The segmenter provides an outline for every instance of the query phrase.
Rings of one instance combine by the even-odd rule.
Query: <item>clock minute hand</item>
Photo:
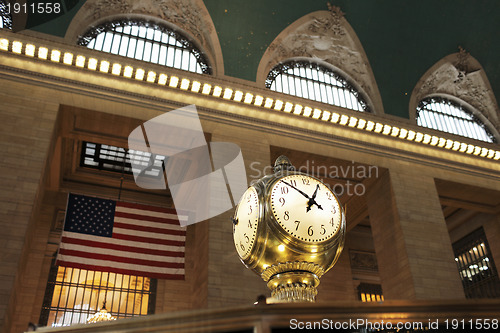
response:
[[[297,191],[305,197],[310,200],[311,198],[304,192],[292,185],[283,180],[281,180],[282,182],[291,187]]]

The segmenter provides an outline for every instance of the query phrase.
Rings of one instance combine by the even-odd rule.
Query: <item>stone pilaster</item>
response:
[[[436,188],[432,177],[424,176],[410,170],[408,172],[391,170],[381,176],[367,193],[367,201],[383,291],[385,299],[444,299],[463,298],[464,294],[456,266],[449,236],[442,212]]]

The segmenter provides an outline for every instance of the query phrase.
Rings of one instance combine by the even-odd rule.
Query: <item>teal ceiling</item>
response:
[[[379,88],[386,113],[408,118],[408,105],[411,92],[418,80],[431,66],[444,57],[458,51],[460,45],[483,65],[496,97],[500,96],[500,0],[421,0],[417,1],[401,0],[210,0],[203,0],[212,18],[220,40],[224,61],[225,75],[255,81],[258,64],[267,47],[282,30],[300,17],[317,10],[326,10],[328,1],[333,5],[340,7],[362,44],[369,60]],[[64,0],[63,5],[64,15],[49,17],[28,17],[26,27],[38,31],[63,37],[71,19],[85,1],[81,0]]]

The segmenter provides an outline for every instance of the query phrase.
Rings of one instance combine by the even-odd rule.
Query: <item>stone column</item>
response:
[[[420,175],[415,169],[405,170],[391,170],[383,174],[367,192],[367,203],[384,296],[385,300],[396,299],[444,299],[465,298],[455,262],[452,247],[433,178]]]
[[[57,117],[58,105],[38,99],[34,90],[10,81],[2,80],[0,84],[0,117],[2,121],[0,133],[0,149],[2,156],[0,163],[0,237],[0,332],[17,332],[26,330],[30,317],[34,295],[38,281],[37,273],[28,274],[27,272],[38,272],[43,259],[44,244],[36,240],[34,221],[40,198],[40,185],[43,179],[45,165]],[[29,245],[42,250],[35,253],[28,253]]]

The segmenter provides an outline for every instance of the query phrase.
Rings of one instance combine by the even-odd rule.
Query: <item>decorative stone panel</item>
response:
[[[416,121],[415,114],[416,107],[421,100],[432,95],[445,95],[452,96],[472,106],[477,116],[483,120],[485,119],[498,131],[500,131],[500,115],[499,108],[486,75],[479,62],[463,49],[459,48],[459,52],[448,56],[444,58],[428,70],[417,84],[413,92],[410,104],[410,115],[411,119]]]

